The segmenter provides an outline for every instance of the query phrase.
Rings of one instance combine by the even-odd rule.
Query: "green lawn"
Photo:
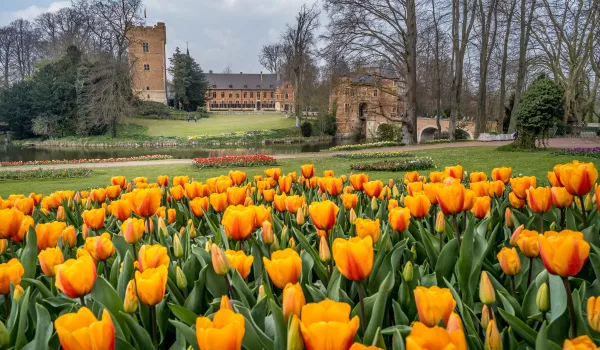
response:
[[[210,114],[210,118],[199,118],[197,122],[192,121],[178,120],[138,119],[130,119],[128,123],[147,127],[147,136],[183,137],[199,135],[212,135],[225,133],[251,131],[257,130],[280,129],[290,128],[295,126],[295,118],[288,118],[283,114]]]
[[[513,166],[513,175],[537,175],[539,185],[547,184],[546,175],[556,163],[563,163],[571,161],[572,157],[551,155],[547,150],[533,153],[525,152],[503,152],[495,151],[495,147],[484,146],[480,147],[450,148],[413,152],[418,156],[430,156],[438,169],[446,166],[460,164],[464,166],[466,171],[484,171],[489,174],[492,168],[500,166]],[[104,168],[96,169],[94,174],[88,178],[32,181],[5,181],[0,188],[0,196],[5,197],[12,193],[26,193],[34,192],[47,194],[55,190],[64,189],[78,190],[106,186],[110,181],[110,177],[116,175],[124,175],[130,180],[138,176],[146,176],[152,181],[156,181],[157,175],[188,175],[199,181],[203,181],[209,177],[228,173],[228,169],[218,169],[198,170],[191,165],[171,165]],[[359,161],[332,157],[311,159],[307,158],[283,159],[279,161],[280,166],[284,172],[300,171],[300,165],[307,163],[314,163],[319,175],[326,169],[333,169],[336,175],[350,174],[350,164]],[[371,179],[377,179],[400,178],[404,173],[378,172],[369,172]],[[264,167],[257,167],[244,169],[250,176],[263,173]],[[592,159],[580,158],[581,161],[592,161],[600,170],[600,159]],[[421,171],[426,174],[430,171]]]

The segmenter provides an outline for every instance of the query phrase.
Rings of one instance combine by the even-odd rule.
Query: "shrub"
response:
[[[414,154],[400,151],[396,151],[392,152],[369,152],[353,153],[335,154],[334,157],[344,158],[349,159],[362,159],[383,158],[387,158],[410,157],[414,157]]]
[[[74,159],[70,160],[66,159],[60,160],[42,160],[26,161],[0,162],[0,166],[5,167],[12,166],[35,165],[46,165],[69,164],[97,163],[110,163],[119,162],[140,161],[157,160],[170,159],[174,158],[170,155],[158,155],[136,156],[132,157],[114,158],[80,159]]]
[[[350,167],[351,170],[362,171],[391,171],[393,172],[404,171],[425,170],[433,168],[434,166],[432,159],[428,157],[418,158],[407,160],[385,160],[376,162],[368,163],[360,163],[352,164]]]
[[[389,141],[383,141],[379,142],[369,143],[355,144],[335,146],[328,149],[321,151],[338,151],[357,150],[373,148],[389,147],[396,146],[400,146],[403,145],[397,142]]]
[[[27,170],[12,170],[0,171],[0,180],[27,180],[50,179],[73,178],[77,178],[86,177],[92,174],[92,170],[84,168],[72,169],[41,169]]]
[[[402,132],[401,128],[393,124],[383,123],[378,126],[376,133],[377,139],[380,141],[401,141],[402,137]]]
[[[576,157],[583,157],[600,158],[600,147],[595,147],[593,148],[580,148],[560,149],[552,152],[551,154],[556,155],[564,155]]]
[[[171,111],[168,106],[158,102],[150,101],[139,101],[136,107],[135,111],[137,116],[144,117],[150,117],[148,116],[167,118],[171,116]]]
[[[308,137],[312,136],[313,131],[312,129],[312,125],[310,122],[306,121],[304,121],[301,125],[301,133],[303,137]]]

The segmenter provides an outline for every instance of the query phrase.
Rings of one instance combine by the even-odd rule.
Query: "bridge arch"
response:
[[[418,134],[418,142],[423,142],[427,141],[434,140],[436,134],[438,130],[436,126],[429,125],[422,127]],[[473,140],[473,135],[469,129],[458,127],[456,131],[463,133],[465,139]],[[442,128],[442,132],[446,131],[447,133],[447,128]]]

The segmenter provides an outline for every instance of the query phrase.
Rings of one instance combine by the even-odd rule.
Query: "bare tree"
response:
[[[310,8],[305,4],[301,7],[296,17],[296,21],[293,25],[289,25],[283,35],[282,40],[284,49],[285,63],[293,78],[294,98],[295,104],[294,111],[296,115],[296,127],[300,127],[300,122],[301,110],[300,103],[302,99],[301,95],[303,91],[304,77],[307,58],[312,56],[315,42],[315,32],[319,25],[318,17],[320,13],[315,2]]]
[[[284,58],[284,52],[282,44],[271,44],[263,46],[263,47],[259,56],[259,63],[267,70],[272,73],[276,73],[281,72],[282,67]]]
[[[103,51],[112,52],[118,60],[122,60],[126,58],[127,49],[129,45],[129,30],[141,22],[141,12],[142,0],[93,0],[88,8],[96,14],[95,19],[96,23],[90,23],[90,28],[105,46]]]
[[[326,37],[328,41],[328,49],[346,54],[349,59],[367,62],[377,62],[383,61],[392,66],[394,70],[404,76],[405,88],[405,105],[407,120],[403,125],[404,133],[412,144],[417,142],[417,100],[416,96],[417,84],[417,28],[416,5],[415,0],[393,0],[385,1],[367,0],[326,0],[325,5],[331,19]],[[398,91],[390,92],[397,96]]]
[[[13,28],[16,39],[13,52],[15,60],[15,64],[17,68],[20,80],[23,80],[29,77],[34,71],[34,63],[37,58],[36,56],[37,52],[37,46],[39,43],[39,30],[33,26],[31,22],[22,19],[18,19],[9,24]]]
[[[8,87],[10,82],[10,75],[12,62],[13,53],[15,49],[16,41],[16,34],[13,26],[8,26],[0,28],[0,66],[2,69],[2,75],[3,83],[4,87]]]
[[[507,64],[508,58],[509,42],[511,31],[512,21],[517,0],[511,0],[506,15],[506,24],[503,42],[501,63],[500,70],[500,92],[498,113],[497,120],[497,132],[502,133],[504,126],[504,118],[506,113],[505,109],[506,99],[506,86]]]
[[[223,74],[232,74],[233,72],[231,63],[229,63],[222,71]]]

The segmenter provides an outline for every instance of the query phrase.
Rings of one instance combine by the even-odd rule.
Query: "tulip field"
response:
[[[13,194],[1,200],[0,219],[0,321],[0,349],[199,349],[203,350],[260,349],[358,350],[363,349],[597,349],[600,339],[600,187],[595,164],[574,161],[549,167],[546,178],[516,174],[508,167],[465,169],[459,165],[435,171],[407,172],[402,179],[374,180],[367,173],[339,174],[307,163],[287,175],[278,167],[267,168],[262,175],[250,176],[241,170],[221,168],[223,175],[196,181],[186,176],[148,178],[115,176],[103,186],[79,191],[64,190],[46,194]]]

